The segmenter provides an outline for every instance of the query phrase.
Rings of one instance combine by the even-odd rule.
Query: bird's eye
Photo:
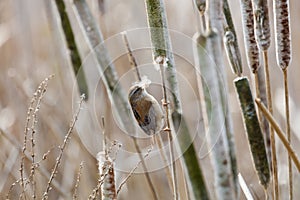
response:
[[[133,94],[134,95],[141,91],[141,88],[139,87],[136,89],[135,90]]]

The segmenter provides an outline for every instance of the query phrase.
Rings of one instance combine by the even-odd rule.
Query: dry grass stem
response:
[[[52,172],[48,181],[47,186],[44,193],[42,198],[43,200],[48,198],[48,194],[51,189],[52,189],[51,184],[52,186],[52,182],[58,172],[58,166],[59,166],[65,149],[68,141],[69,140],[74,128],[76,121],[77,123],[78,118],[81,108],[82,104],[84,100],[84,95],[81,95],[79,105],[77,110],[70,125],[69,129],[66,135],[65,136],[62,146],[58,147],[60,148],[60,152],[57,158],[56,157],[56,162],[52,170]]]
[[[261,111],[270,123],[276,132],[278,136],[284,145],[287,150],[289,155],[293,161],[296,167],[300,174],[300,163],[299,159],[296,154],[290,143],[285,136],[286,135],[280,128],[278,124],[275,120],[272,115],[266,108],[262,103],[260,99],[255,99],[256,103]]]
[[[36,198],[35,189],[35,181],[34,177],[35,173],[35,157],[34,148],[35,144],[34,140],[35,128],[37,121],[37,112],[39,111],[40,105],[42,99],[44,94],[45,94],[48,82],[55,75],[51,75],[41,82],[34,94],[31,100],[30,104],[28,108],[26,121],[25,125],[24,136],[22,152],[20,168],[21,180],[21,185],[22,191],[20,195],[20,198],[24,198],[24,196],[26,188],[24,173],[24,164],[26,155],[25,154],[27,147],[28,134],[31,130],[31,164],[31,169],[30,173],[32,178],[33,190],[33,196],[34,200]],[[31,122],[31,128],[29,128],[30,124]]]
[[[132,175],[134,172],[138,167],[141,163],[142,161],[140,160],[136,165],[130,172],[126,177],[120,184],[117,190],[117,195],[118,195],[122,188],[128,180]],[[148,156],[152,150],[152,148],[151,148],[149,149],[148,149],[147,153],[143,156],[145,160],[146,156],[147,158]]]
[[[138,80],[141,81],[141,77],[138,67],[136,60],[134,56],[130,47],[126,31],[124,32],[122,32],[123,40],[127,50],[128,54],[128,58],[132,67],[135,69],[137,77]]]
[[[45,168],[41,165],[38,164],[41,162],[47,159],[47,155],[50,153],[53,148],[52,148],[49,150],[44,154],[43,153],[42,159],[38,162],[36,162],[36,163],[38,167],[36,168],[39,172],[44,178],[49,179],[50,175]],[[2,135],[14,146],[18,149],[21,154],[22,152],[22,147],[16,141],[18,140],[14,138],[13,139],[11,135],[9,135],[6,133],[1,129],[0,128],[1,135]],[[61,196],[65,197],[67,192],[63,190],[55,180],[53,180],[52,184],[55,189]],[[25,153],[25,158],[27,161],[31,161],[31,156]],[[11,187],[15,187],[12,185],[14,185],[21,182],[21,178],[11,185]],[[26,181],[26,180],[27,179],[23,180]],[[25,183],[26,185],[26,182]]]
[[[285,98],[285,105],[286,129],[287,139],[290,144],[291,142],[291,133],[290,120],[290,116],[289,99],[288,81],[288,79],[287,68],[283,69],[284,84]],[[288,165],[289,183],[289,191],[290,199],[293,199],[293,178],[292,165],[290,156],[288,156]]]
[[[154,138],[153,139],[157,145],[160,153],[160,155],[164,164],[166,167],[165,166],[165,171],[168,183],[170,188],[172,192],[174,191],[174,187],[173,182],[171,170],[169,164],[168,166],[167,157],[164,151],[163,150],[163,141],[161,136],[159,135],[153,135]]]
[[[167,66],[167,59],[165,58],[164,57],[162,65],[161,63],[156,63],[160,65],[161,78],[162,82],[163,96],[163,101],[162,103],[165,110],[165,118],[166,126],[164,130],[165,131],[168,133],[168,136],[170,148],[170,154],[172,171],[173,181],[173,198],[176,200],[179,198],[178,190],[177,175],[176,168],[176,164],[174,156],[175,151],[174,153],[172,134],[172,131],[170,126],[169,107],[168,97],[167,94],[165,80],[165,69]]]
[[[73,191],[74,191],[73,193],[73,197],[72,195],[73,200],[79,199],[78,198],[78,189],[80,181],[81,175],[82,175],[82,171],[84,163],[83,160],[80,164],[78,171],[75,185]]]

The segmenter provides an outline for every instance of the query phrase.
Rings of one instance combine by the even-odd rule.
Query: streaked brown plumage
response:
[[[158,132],[162,129],[163,121],[163,114],[161,109],[156,99],[146,91],[144,87],[139,85],[135,85],[130,88],[128,97],[134,115],[139,125],[146,134],[151,135],[152,135]]]

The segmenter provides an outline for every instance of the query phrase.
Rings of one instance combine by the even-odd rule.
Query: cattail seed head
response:
[[[259,53],[255,37],[254,28],[254,20],[253,13],[252,4],[251,0],[241,0],[242,20],[244,36],[245,50],[246,50],[247,60],[249,66],[253,73],[256,73],[260,65],[259,62]]]
[[[233,72],[234,73],[239,76],[241,76],[242,72],[241,56],[240,53],[237,42],[236,38],[233,32],[228,30],[228,31],[225,32],[224,39],[225,48],[227,56],[229,60],[230,65]]]
[[[255,30],[257,42],[261,50],[264,51],[268,49],[270,45],[270,30],[269,19],[268,8],[268,4],[267,0],[254,0],[253,3],[254,12],[255,22]]]
[[[287,0],[275,0],[274,3],[275,29],[275,37],[276,51],[277,63],[282,70],[286,69],[290,63],[291,59],[291,41],[289,13],[289,1]]]

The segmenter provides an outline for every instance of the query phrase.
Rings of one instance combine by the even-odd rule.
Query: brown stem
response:
[[[165,59],[164,64],[160,64],[161,77],[162,81],[163,97],[163,105],[165,109],[166,124],[166,128],[164,130],[168,132],[168,136],[170,148],[170,152],[171,162],[173,177],[173,191],[174,199],[178,200],[178,185],[177,180],[176,165],[174,157],[174,150],[172,142],[172,133],[170,127],[169,113],[169,109],[168,104],[169,106],[168,100],[165,82],[165,77],[164,73],[166,61]]]
[[[258,107],[260,110],[264,115],[266,117],[270,124],[276,132],[278,136],[284,145],[288,152],[289,156],[290,156],[299,172],[300,174],[300,163],[299,159],[295,153],[288,140],[287,138],[286,140],[285,134],[280,128],[278,124],[275,120],[272,115],[266,108],[263,104],[260,99],[256,99],[255,101],[258,106]]]
[[[289,143],[291,142],[290,119],[289,101],[289,97],[288,82],[287,68],[286,68],[284,69],[283,70],[284,83],[285,97],[285,103],[286,121],[286,129],[287,139]],[[291,158],[292,157],[288,156],[288,164],[289,182],[289,199],[293,199],[293,180],[292,171]]]
[[[270,135],[271,151],[271,162],[273,179],[274,197],[275,200],[278,200],[279,191],[278,178],[277,162],[276,151],[276,147],[274,131],[271,125],[269,124]],[[267,51],[263,51],[263,55],[265,67],[265,75],[266,87],[267,99],[267,103],[268,109],[272,116],[273,112],[272,99],[271,92],[270,77],[269,72],[268,59],[268,55]]]

